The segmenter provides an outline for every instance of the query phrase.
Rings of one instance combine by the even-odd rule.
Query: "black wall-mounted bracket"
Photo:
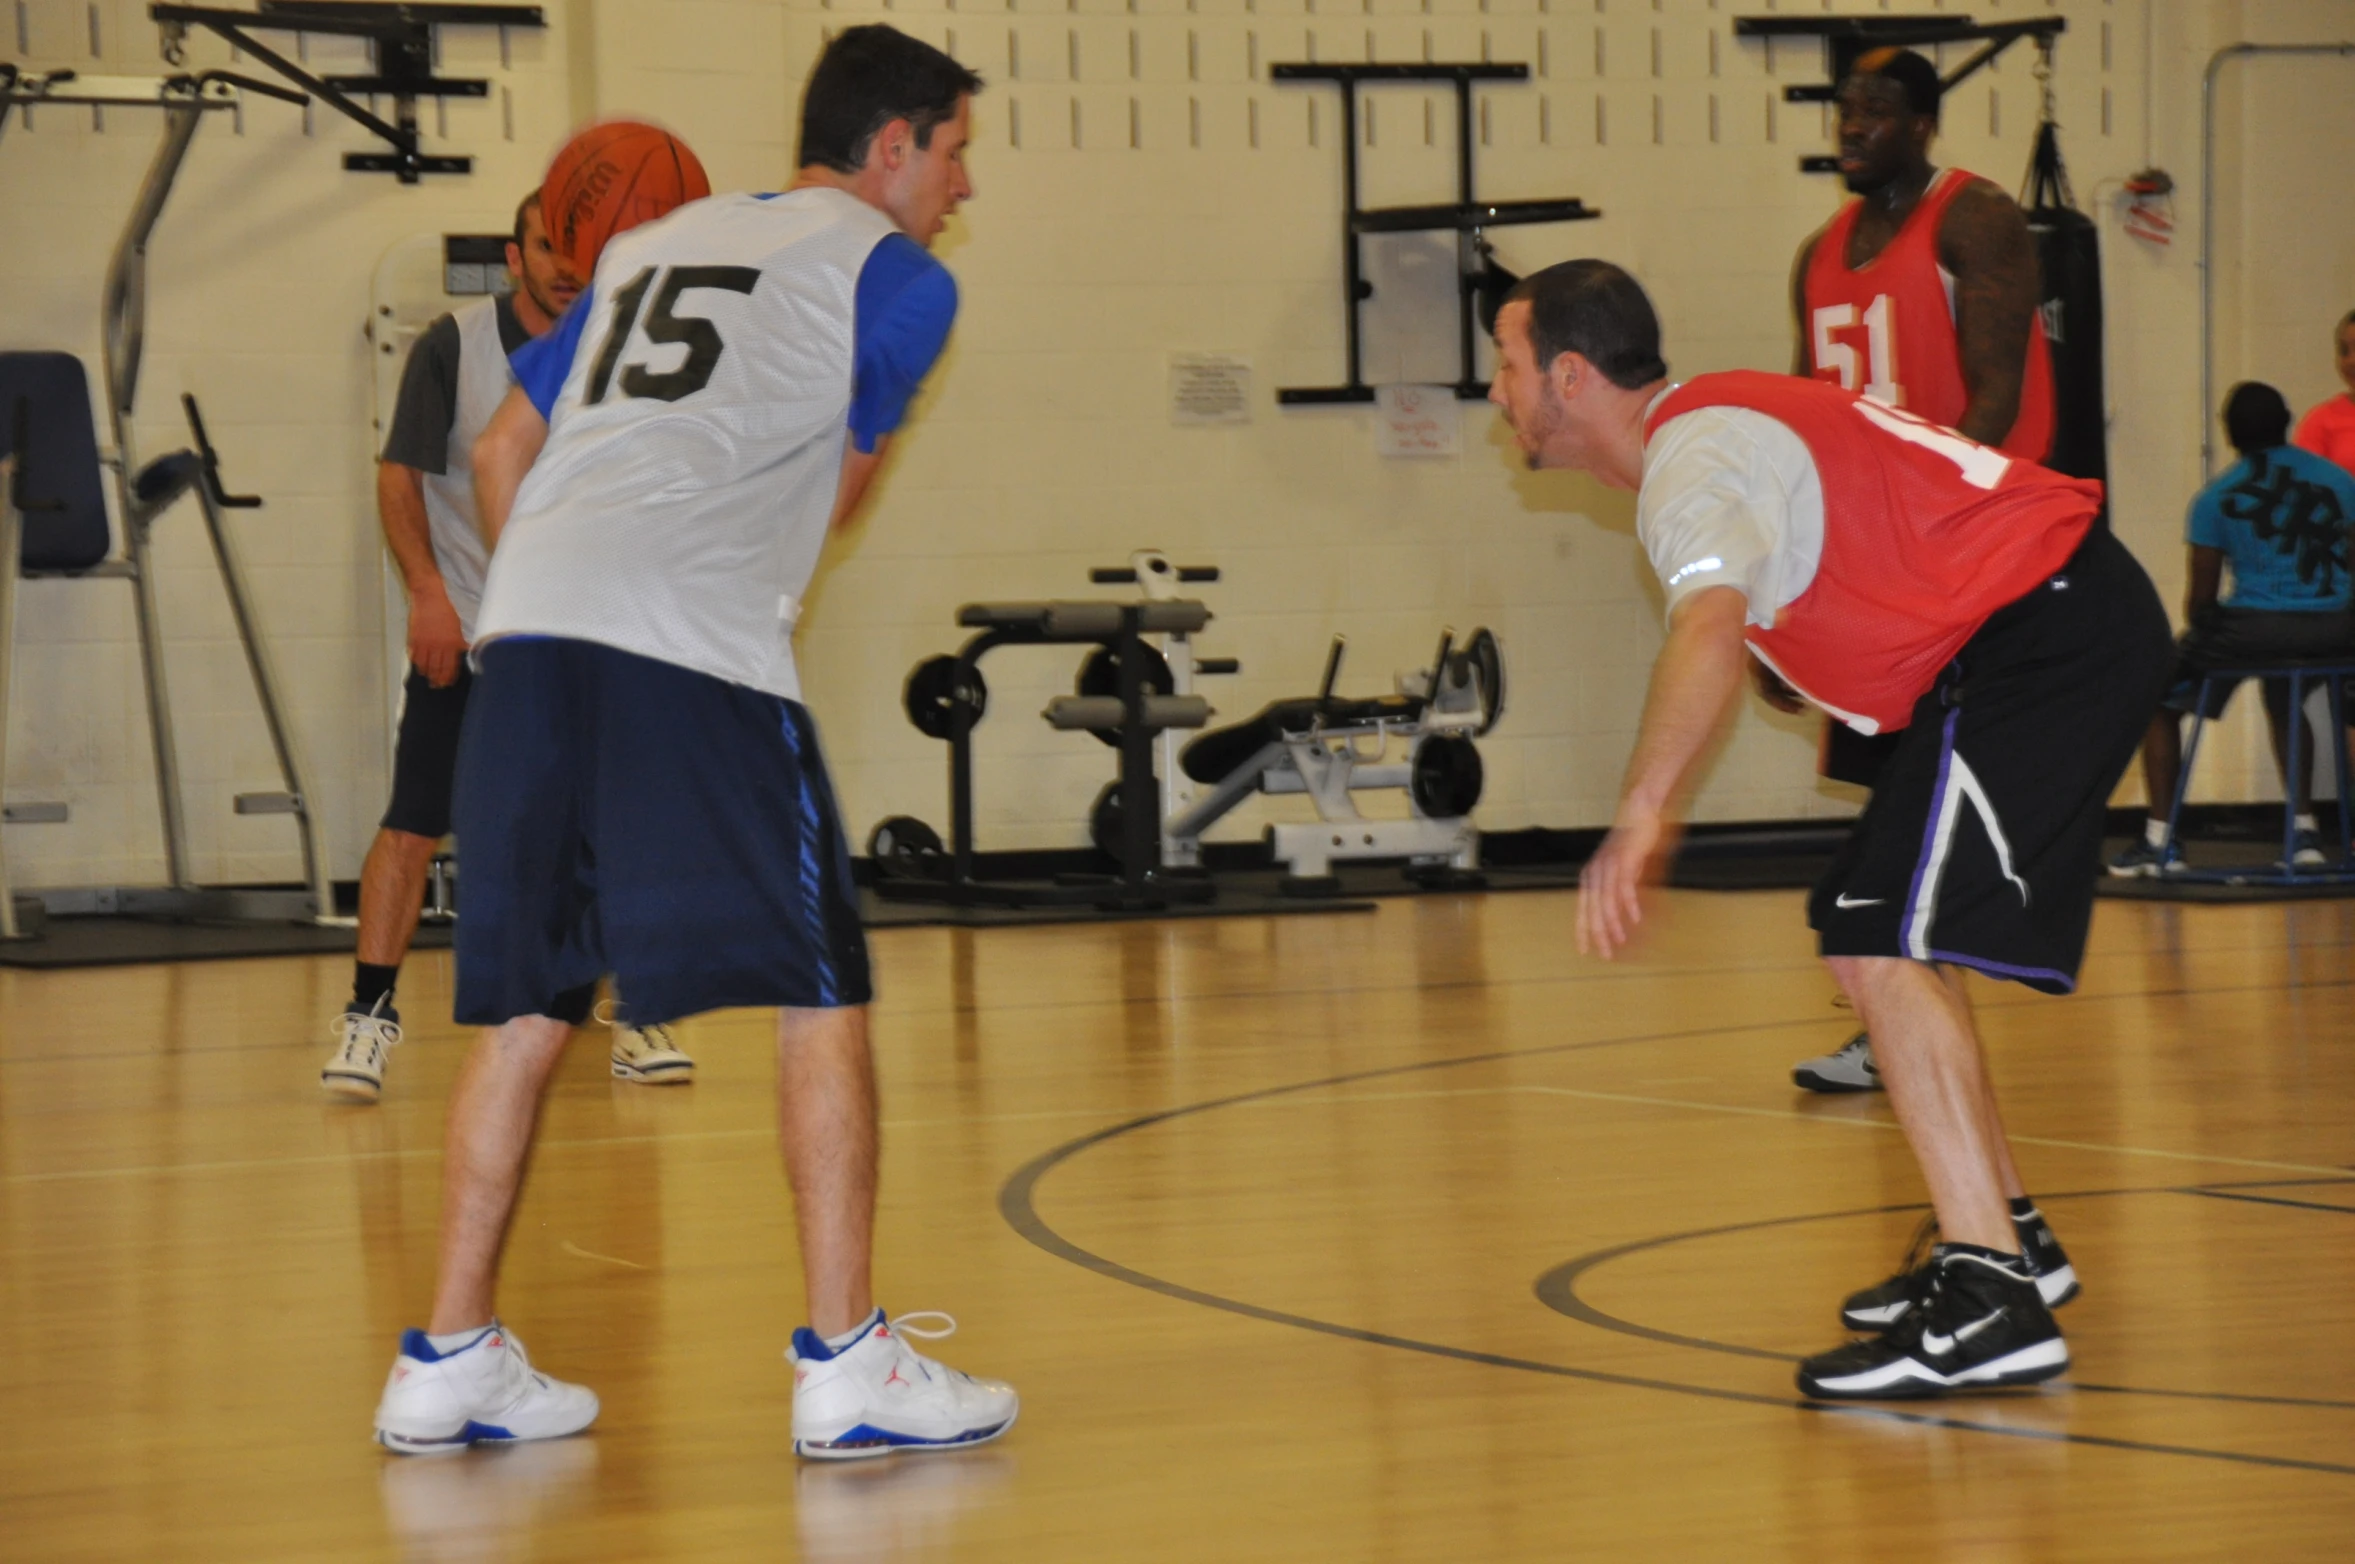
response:
[[[1452,230],[1458,234],[1459,376],[1453,388],[1460,399],[1480,400],[1488,390],[1475,376],[1474,333],[1485,300],[1491,315],[1495,301],[1516,279],[1497,265],[1484,231],[1494,227],[1591,219],[1603,215],[1577,199],[1484,203],[1474,199],[1473,87],[1479,81],[1527,81],[1530,72],[1525,64],[1475,63],[1377,64],[1303,64],[1271,64],[1270,80],[1330,82],[1341,86],[1344,172],[1343,247],[1347,377],[1337,386],[1278,389],[1277,400],[1283,406],[1373,402],[1376,391],[1362,379],[1360,309],[1374,291],[1365,277],[1359,241],[1367,234]],[[1365,83],[1451,83],[1455,91],[1458,199],[1452,203],[1373,209],[1361,208],[1358,193],[1358,87]]]
[[[162,28],[165,59],[177,65],[184,59],[187,29],[198,26],[222,38],[389,143],[390,152],[345,154],[346,170],[394,173],[403,184],[415,184],[426,173],[469,173],[472,159],[464,156],[429,156],[420,152],[416,107],[419,97],[485,97],[487,81],[438,77],[434,73],[434,29],[451,24],[539,29],[547,25],[541,5],[381,3],[377,0],[257,0],[255,11],[165,3],[151,4],[148,14]],[[374,71],[366,76],[317,77],[251,35],[254,30],[359,37],[370,42]],[[391,96],[395,116],[390,123],[354,100],[352,93]]]
[[[2030,37],[2044,47],[2067,29],[2066,18],[2055,16],[2012,22],[1980,24],[1968,15],[1896,17],[1825,16],[1821,17],[1752,16],[1735,18],[1734,35],[1738,38],[1812,37],[1824,42],[1828,82],[1785,87],[1784,102],[1830,102],[1858,57],[1877,48],[1915,48],[1976,41],[1986,45],[1941,79],[1948,91],[1995,60],[2014,43]],[[1802,172],[1827,173],[1838,171],[1835,155],[1805,155],[1799,160]]]

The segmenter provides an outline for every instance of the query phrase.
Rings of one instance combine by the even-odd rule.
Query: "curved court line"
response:
[[[1046,1253],[1111,1280],[1207,1308],[1314,1333],[1446,1359],[1625,1388],[1834,1416],[1863,1418],[2027,1440],[2355,1477],[2354,1465],[2124,1439],[2084,1433],[2023,1428],[1874,1404],[1822,1402],[1551,1363],[1368,1330],[1256,1305],[1150,1275],[1075,1244],[1046,1223],[1036,1209],[1036,1187],[1049,1172],[1089,1150],[1134,1132],[1225,1108],[1371,1080],[1387,1079],[1468,1065],[1779,1028],[1792,1023],[1779,1021],[1550,1045],[1368,1069],[1223,1096],[1133,1117],[1050,1148],[1016,1170],[1000,1189],[1000,1215],[1017,1234]]]
[[[1541,1273],[1532,1289],[1540,1302],[1564,1316],[1614,1333],[1717,1354],[1790,1363],[1803,1361],[1798,1355],[1665,1331],[1611,1314],[1582,1298],[1577,1289],[1581,1277],[1616,1259],[1682,1242],[1782,1227],[1876,1215],[1928,1212],[1928,1204],[1916,1202],[1757,1220],[1698,1229],[1629,1242],[1589,1252]],[[2071,1378],[2068,1388],[2090,1393],[2355,1411],[2355,1401],[2170,1389],[2085,1382]],[[2040,1203],[2149,1194],[2214,1195],[2220,1198],[2252,1198],[2225,1193],[2237,1189],[2277,1186],[2291,1181],[2254,1181],[2212,1186],[2143,1186],[2057,1192],[2038,1196]],[[2344,1207],[2313,1207],[2346,1212]]]

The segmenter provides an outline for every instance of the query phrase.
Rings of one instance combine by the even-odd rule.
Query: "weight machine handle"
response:
[[[247,508],[260,508],[264,502],[259,495],[238,495],[227,492],[219,474],[219,460],[217,452],[209,440],[196,400],[192,394],[182,393],[181,401],[190,423],[203,466],[204,481],[216,504],[226,509]]]
[[[1139,579],[1134,567],[1098,567],[1090,570],[1089,577],[1091,584],[1133,584]],[[1219,567],[1176,567],[1176,577],[1180,583],[1218,582],[1221,578]]]
[[[1194,672],[1203,675],[1215,675],[1236,674],[1240,672],[1240,664],[1239,659],[1231,657],[1199,659],[1194,664]]]

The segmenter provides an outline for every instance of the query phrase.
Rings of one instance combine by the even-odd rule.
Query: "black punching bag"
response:
[[[2074,206],[2053,122],[2040,124],[2023,203],[2041,267],[2040,308],[2051,355],[2056,417],[2054,439],[2044,465],[2067,475],[2107,481],[2103,352],[2103,314],[2098,230],[2096,224]]]

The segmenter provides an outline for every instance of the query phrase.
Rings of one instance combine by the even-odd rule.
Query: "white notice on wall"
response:
[[[1182,353],[1169,356],[1169,382],[1172,424],[1181,425],[1237,424],[1250,422],[1252,369],[1248,357],[1222,353]]]
[[[1388,385],[1377,388],[1375,434],[1378,454],[1387,457],[1456,457],[1460,450],[1460,419],[1453,387],[1437,385]]]

